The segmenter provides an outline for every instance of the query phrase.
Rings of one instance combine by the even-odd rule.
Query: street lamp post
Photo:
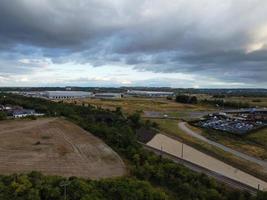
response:
[[[60,182],[60,187],[64,187],[64,200],[67,200],[67,186],[71,183],[69,181],[65,180]]]
[[[183,142],[182,145],[182,149],[181,154],[181,158],[183,158],[183,153],[184,149],[183,146]]]
[[[162,159],[163,149],[162,144],[161,146],[160,155],[160,159]]]

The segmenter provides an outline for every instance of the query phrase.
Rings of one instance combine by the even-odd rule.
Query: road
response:
[[[215,158],[196,149],[192,147],[182,143],[174,138],[165,135],[158,132],[146,145],[159,150],[166,153],[170,154],[183,160],[192,163],[200,168],[205,168],[205,169],[224,177],[254,188],[256,190],[259,186],[261,190],[267,191],[267,182],[264,181],[245,172]]]
[[[180,158],[168,153],[157,149],[142,143],[144,147],[144,148],[157,154],[165,158],[167,158],[171,160],[176,163],[182,164],[192,170],[196,172],[203,173],[210,177],[211,177],[222,183],[229,185],[229,186],[240,190],[244,190],[249,192],[253,194],[255,194],[257,193],[257,189],[254,188],[242,183],[235,180],[229,178],[213,171],[209,170],[205,168],[183,159]]]
[[[256,158],[240,152],[225,146],[221,144],[208,139],[205,137],[197,133],[190,129],[186,126],[186,122],[179,122],[178,125],[180,129],[184,131],[184,133],[188,134],[189,135],[205,142],[212,145],[217,147],[236,156],[244,159],[257,164],[261,166],[266,172],[267,170],[267,162]]]

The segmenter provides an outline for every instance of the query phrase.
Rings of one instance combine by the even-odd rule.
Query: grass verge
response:
[[[256,164],[237,157],[231,154],[211,145],[204,142],[186,134],[181,130],[179,129],[178,124],[178,120],[160,119],[154,119],[151,121],[157,122],[159,125],[160,130],[161,130],[167,134],[178,137],[181,141],[207,154],[217,158],[218,159],[239,169],[251,174],[257,177],[266,181],[267,181],[267,174],[260,166]]]

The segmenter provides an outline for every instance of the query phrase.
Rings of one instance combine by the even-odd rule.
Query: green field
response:
[[[206,129],[201,129],[199,128],[202,135],[212,140],[234,149],[252,156],[262,159],[267,159],[267,128],[258,130],[258,131],[249,134],[245,136],[239,136],[229,133],[214,130]]]
[[[261,129],[248,135],[247,136],[246,138],[264,147],[267,152],[267,128],[264,129]]]

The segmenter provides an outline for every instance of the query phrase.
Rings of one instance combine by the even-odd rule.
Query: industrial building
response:
[[[164,97],[173,96],[174,94],[173,92],[169,92],[157,91],[148,91],[132,90],[128,90],[126,94],[129,96],[147,97]]]
[[[31,116],[44,116],[44,114],[42,113],[38,113],[33,109],[24,109],[23,107],[15,105],[0,105],[0,111],[5,113],[6,114],[8,118],[21,118]]]
[[[122,94],[120,93],[97,93],[93,95],[93,98],[106,99],[115,99],[122,98]]]
[[[92,97],[92,93],[91,92],[75,91],[46,91],[44,95],[46,98],[53,99],[66,99],[83,98]]]
[[[40,113],[36,113],[35,110],[31,109],[16,109],[18,110],[13,110],[12,113],[11,113],[14,118],[20,118],[30,116],[44,116],[44,114]]]

